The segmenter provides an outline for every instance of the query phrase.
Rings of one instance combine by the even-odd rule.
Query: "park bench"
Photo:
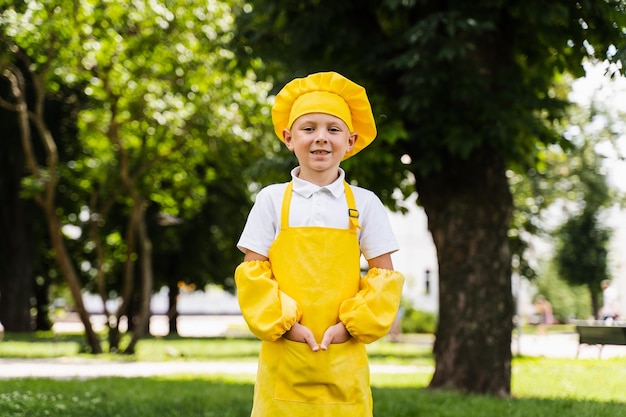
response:
[[[585,344],[590,345],[595,345],[599,346],[599,357],[601,357],[603,345],[626,345],[626,323],[613,324],[609,325],[601,321],[587,322],[589,321],[580,321],[575,323],[576,329],[579,336],[579,343],[576,358],[579,354],[581,345]]]

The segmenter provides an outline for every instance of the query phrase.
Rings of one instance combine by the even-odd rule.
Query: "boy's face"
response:
[[[351,133],[344,121],[337,117],[323,113],[309,113],[301,116],[294,121],[290,130],[286,129],[283,132],[284,141],[289,150],[294,152],[300,165],[300,177],[318,184],[323,177],[332,178],[331,183],[337,177],[339,165],[346,153],[352,149],[357,139],[357,133]]]

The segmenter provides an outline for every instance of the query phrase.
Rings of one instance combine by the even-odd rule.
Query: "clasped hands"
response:
[[[327,350],[330,344],[338,344],[347,342],[351,337],[344,324],[340,322],[329,327],[324,333],[321,343],[318,345],[312,332],[309,328],[297,322],[281,337],[291,341],[306,343],[308,344],[312,351]]]

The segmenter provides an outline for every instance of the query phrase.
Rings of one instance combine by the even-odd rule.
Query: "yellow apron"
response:
[[[313,352],[307,344],[289,341],[282,338],[275,341],[263,341],[260,354],[252,417],[312,416],[319,417],[336,417],[340,416],[361,417],[372,416],[372,403],[367,356],[365,345],[352,339],[342,344],[331,344],[327,351]],[[299,303],[302,309],[302,324],[310,328],[319,344],[326,329],[339,321],[339,307],[341,302],[356,295],[359,289],[360,271],[360,250],[357,235],[358,222],[353,193],[345,182],[345,192],[350,214],[350,229],[315,227],[290,227],[288,223],[292,189],[290,182],[284,196],[281,217],[281,231],[268,252],[272,270],[280,289]]]

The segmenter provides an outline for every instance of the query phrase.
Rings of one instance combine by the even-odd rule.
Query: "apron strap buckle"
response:
[[[354,227],[358,229],[362,229],[362,228],[358,222],[359,214],[358,210],[351,208],[348,209],[348,214],[351,222]]]

